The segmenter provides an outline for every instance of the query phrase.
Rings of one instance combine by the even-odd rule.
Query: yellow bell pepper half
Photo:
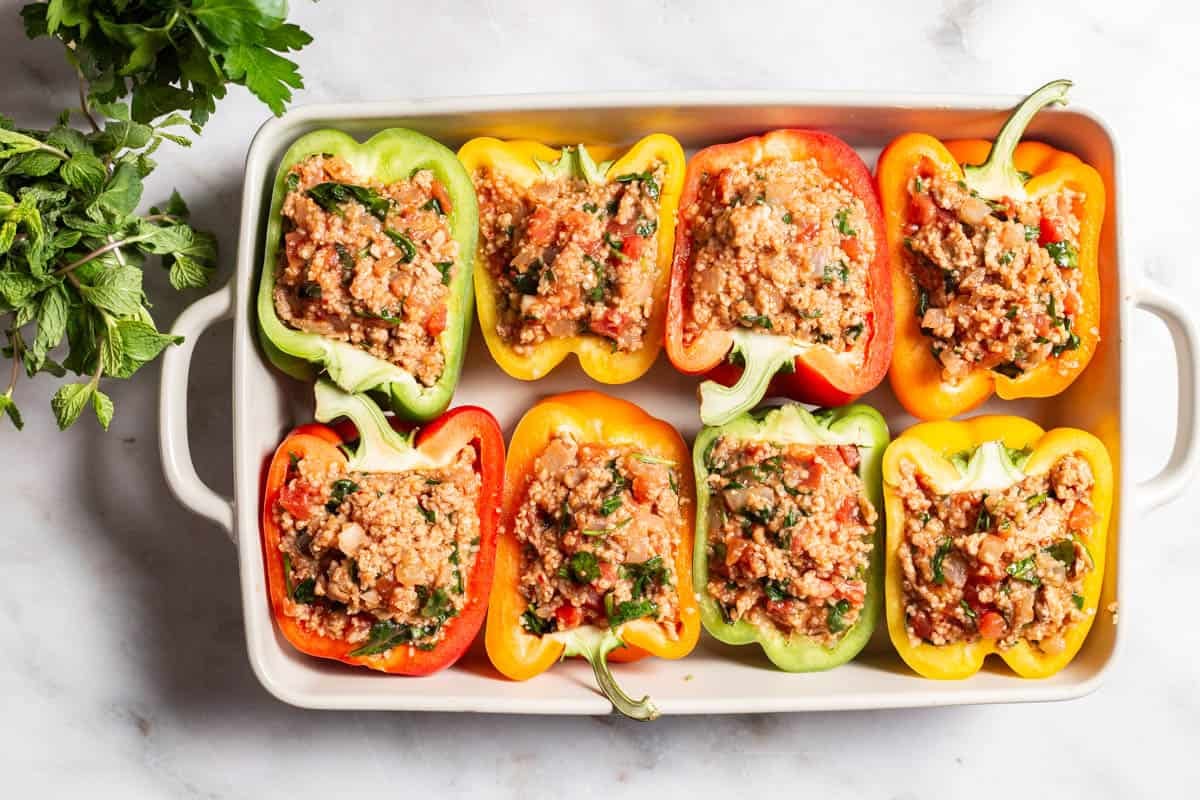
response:
[[[890,639],[903,660],[921,676],[937,679],[961,679],[978,672],[988,654],[997,653],[1018,675],[1028,678],[1046,678],[1062,670],[1080,650],[1095,617],[1104,577],[1107,533],[1112,501],[1113,476],[1110,458],[1103,444],[1094,435],[1071,427],[1046,431],[1027,419],[1013,416],[987,415],[963,421],[943,421],[918,424],[893,441],[883,456],[883,473],[886,514],[886,560],[885,607]],[[939,646],[926,641],[913,645],[906,627],[904,581],[899,552],[904,535],[906,518],[904,504],[898,493],[903,462],[915,463],[934,486],[948,486],[962,481],[961,469],[950,460],[957,454],[975,451],[989,442],[997,442],[1012,451],[1030,451],[1019,469],[1005,457],[1014,478],[1045,473],[1062,457],[1075,454],[1087,461],[1095,478],[1090,500],[1094,515],[1090,529],[1082,539],[1094,562],[1094,569],[1085,576],[1082,587],[1084,617],[1066,630],[1064,650],[1050,655],[1024,640],[1004,649],[998,648],[995,640],[982,638]]]
[[[641,139],[607,167],[605,160],[619,155],[615,147],[579,145],[555,149],[535,141],[505,141],[488,137],[474,138],[462,146],[457,156],[474,179],[481,173],[501,174],[520,187],[528,187],[542,179],[547,165],[562,164],[573,159],[581,176],[594,181],[612,181],[621,176],[653,170],[659,162],[665,165],[665,177],[660,188],[653,307],[642,348],[631,352],[613,352],[610,342],[598,336],[585,334],[550,339],[521,355],[496,332],[498,319],[497,282],[490,271],[481,240],[475,272],[475,288],[479,322],[488,347],[496,363],[510,376],[523,380],[536,380],[548,374],[570,353],[576,354],[584,371],[599,383],[620,384],[636,380],[650,368],[662,347],[665,325],[666,301],[674,243],[676,214],[685,172],[685,155],[678,141],[667,134],[653,134]]]

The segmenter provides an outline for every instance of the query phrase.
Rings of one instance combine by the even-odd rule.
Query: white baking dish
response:
[[[880,148],[898,133],[919,129],[944,139],[993,135],[1016,98],[724,92],[579,96],[518,96],[305,107],[263,124],[248,152],[236,273],[228,286],[188,308],[173,330],[187,341],[166,354],[162,375],[161,450],[167,479],[181,502],[225,527],[238,546],[248,651],[254,670],[267,690],[288,703],[307,707],[575,714],[607,714],[611,706],[594,688],[587,663],[565,663],[526,683],[511,683],[495,673],[478,645],[458,666],[421,680],[384,676],[307,657],[293,650],[274,628],[267,601],[259,528],[260,478],[265,460],[291,425],[311,420],[312,389],[273,370],[258,351],[252,305],[263,251],[262,235],[276,161],[295,138],[311,130],[332,125],[362,138],[391,125],[415,128],[453,147],[478,134],[564,144],[582,141],[628,143],[649,132],[673,133],[689,150],[781,127],[816,127],[844,137],[872,164]],[[985,411],[1025,414],[1046,427],[1069,424],[1089,429],[1106,443],[1118,472],[1118,498],[1109,535],[1111,554],[1100,607],[1121,599],[1124,541],[1136,514],[1176,496],[1197,464],[1197,330],[1184,308],[1132,270],[1121,252],[1121,183],[1113,134],[1094,115],[1076,109],[1041,113],[1028,134],[1073,152],[1098,168],[1110,191],[1100,256],[1103,285],[1102,345],[1089,368],[1067,393],[1044,401],[990,402]],[[872,708],[1065,699],[1082,695],[1098,687],[1118,648],[1119,630],[1104,612],[1075,661],[1054,678],[1028,682],[993,664],[961,682],[935,682],[914,676],[891,650],[882,621],[872,643],[857,660],[827,673],[795,675],[774,670],[757,647],[729,648],[705,637],[691,657],[673,663],[652,658],[617,669],[623,685],[635,696],[646,691],[666,714]],[[1128,486],[1123,465],[1125,403],[1132,350],[1129,319],[1135,308],[1146,309],[1166,321],[1178,353],[1180,398],[1177,443],[1166,469],[1143,485]],[[187,373],[194,343],[206,327],[231,315],[235,326],[232,398],[235,499],[222,498],[200,483],[190,460],[187,431]],[[482,404],[510,431],[522,412],[546,394],[594,385],[572,361],[535,384],[510,379],[493,364],[476,330],[454,404]],[[686,438],[699,428],[693,379],[678,375],[663,356],[649,374],[634,384],[607,389],[676,424]],[[885,413],[895,433],[911,424],[885,385],[865,398]]]

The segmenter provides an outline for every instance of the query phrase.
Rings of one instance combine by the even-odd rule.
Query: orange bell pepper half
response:
[[[662,162],[666,174],[660,187],[656,235],[657,254],[652,309],[641,349],[628,352],[614,351],[609,340],[588,333],[548,339],[525,354],[518,353],[496,330],[500,316],[497,281],[491,272],[485,249],[486,243],[481,237],[475,270],[476,303],[481,331],[494,360],[510,376],[523,380],[536,380],[546,375],[572,352],[577,356],[583,369],[593,380],[611,385],[635,381],[651,367],[661,348],[666,310],[666,298],[676,226],[675,218],[685,169],[685,155],[678,141],[665,134],[654,134],[643,138],[618,157],[617,148],[583,144],[556,149],[534,141],[504,141],[484,136],[465,143],[457,155],[473,178],[484,170],[498,173],[520,186],[529,186],[548,177],[572,175],[596,184],[615,181],[652,170]]]
[[[348,417],[352,425],[305,424],[291,431],[278,447],[267,469],[261,518],[263,551],[269,598],[274,618],[285,638],[302,653],[388,673],[414,676],[431,674],[455,663],[470,646],[484,620],[492,583],[504,454],[503,434],[492,414],[480,408],[467,406],[452,409],[427,426],[401,435],[406,426],[394,418],[387,418],[367,396],[345,394],[324,379],[317,384],[317,418],[329,422],[338,417]],[[287,613],[292,580],[279,549],[282,533],[275,519],[275,510],[294,470],[293,463],[302,460],[330,466],[345,466],[356,472],[395,472],[432,467],[447,463],[466,445],[476,448],[476,467],[481,480],[476,506],[479,520],[479,547],[473,567],[464,577],[467,601],[460,613],[444,622],[444,636],[431,650],[403,643],[390,647],[371,638],[369,646],[311,632]],[[346,445],[357,438],[356,446]]]
[[[502,532],[498,539],[495,575],[485,637],[487,653],[494,666],[509,679],[526,680],[544,672],[565,655],[580,655],[589,660],[600,688],[619,712],[636,719],[654,719],[659,713],[647,696],[635,702],[616,685],[607,661],[632,662],[648,655],[677,660],[692,651],[699,638],[700,618],[692,582],[692,545],[695,492],[686,444],[672,425],[650,416],[628,402],[591,391],[578,391],[550,397],[527,411],[512,435],[505,467]],[[631,445],[649,457],[674,464],[683,524],[678,531],[672,578],[678,595],[678,618],[661,623],[647,617],[631,620],[612,629],[584,626],[540,636],[529,633],[521,622],[528,604],[519,590],[521,547],[513,532],[513,522],[526,497],[527,486],[536,460],[556,433],[568,429],[581,443],[594,442]]]
[[[805,130],[776,130],[764,135],[704,148],[690,159],[684,184],[668,300],[666,354],[677,369],[688,374],[707,374],[714,381],[701,386],[701,418],[707,426],[722,426],[769,395],[780,395],[812,404],[831,406],[845,405],[881,383],[892,352],[892,289],[883,221],[870,172],[856,152],[847,143],[827,133]],[[814,158],[823,172],[840,182],[864,203],[877,249],[865,283],[872,310],[861,336],[865,341],[863,359],[849,359],[822,345],[800,346],[786,338],[740,328],[736,330],[710,330],[687,343],[683,332],[691,311],[692,226],[706,179],[738,164],[754,164],[776,159],[799,160]],[[745,365],[739,368],[725,362],[732,351],[740,353]]]
[[[883,456],[883,475],[886,512],[886,556],[885,607],[890,638],[899,655],[917,674],[934,679],[961,679],[978,672],[987,656],[996,652],[1018,675],[1028,678],[1049,677],[1064,668],[1080,650],[1097,613],[1104,575],[1107,531],[1112,502],[1113,482],[1111,460],[1103,444],[1094,435],[1078,429],[1058,428],[1047,432],[1029,420],[1013,416],[989,415],[962,421],[943,421],[918,424],[893,441]],[[906,625],[904,578],[899,552],[906,525],[906,510],[898,491],[903,462],[915,463],[939,490],[970,491],[972,486],[987,481],[995,488],[998,473],[1011,483],[1049,471],[1060,458],[1074,454],[1086,460],[1095,480],[1090,495],[1091,520],[1079,537],[1093,561],[1093,568],[1082,581],[1081,619],[1065,630],[1063,650],[1050,654],[1023,640],[1005,649],[998,649],[995,639],[983,638],[940,645],[922,641],[915,645],[910,641]],[[1019,464],[1013,461],[1012,452],[1029,453]],[[964,464],[961,453],[975,454]]]
[[[1019,142],[1030,119],[1045,105],[1065,102],[1069,81],[1053,81],[1028,97],[1008,119],[994,142],[983,140],[940,141],[924,133],[906,133],[890,143],[878,159],[877,174],[891,256],[895,319],[895,344],[889,376],[893,390],[904,407],[916,417],[927,420],[948,418],[977,408],[994,393],[1005,399],[1053,396],[1065,390],[1086,367],[1097,349],[1100,312],[1099,243],[1106,202],[1104,183],[1098,172],[1075,156],[1038,142]],[[917,287],[907,265],[904,243],[912,201],[909,187],[918,176],[928,177],[936,173],[961,181],[986,200],[1033,199],[1056,194],[1068,188],[1080,193],[1072,212],[1080,222],[1078,261],[1081,306],[1070,329],[1078,338],[1077,346],[1013,378],[980,366],[956,384],[944,381],[940,363],[931,355],[929,338],[920,330]]]

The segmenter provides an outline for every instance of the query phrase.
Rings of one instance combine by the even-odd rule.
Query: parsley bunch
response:
[[[151,156],[165,141],[187,147],[230,82],[244,84],[278,114],[301,83],[295,66],[274,51],[302,48],[311,38],[296,26],[283,23],[287,4],[281,0],[52,0],[22,9],[29,36],[49,34],[61,39],[79,76],[81,109],[87,128],[72,127],[70,112],[64,112],[50,130],[22,130],[0,114],[0,331],[7,342],[0,352],[12,362],[6,387],[0,395],[0,413],[19,429],[24,425],[14,394],[21,373],[83,376],[60,386],[49,403],[61,430],[71,426],[89,406],[106,430],[114,413],[112,400],[100,389],[103,378],[128,378],[180,338],[158,331],[143,289],[143,265],[154,259],[165,269],[175,290],[200,288],[208,284],[216,259],[216,237],[189,226],[187,205],[176,192],[161,206],[138,214],[144,180],[156,166]]]
[[[227,83],[243,84],[279,116],[292,98],[291,89],[304,88],[296,64],[279,53],[302,49],[312,38],[296,25],[286,23],[287,0],[54,0],[26,5],[21,11],[29,38],[50,35],[66,44],[68,57],[88,85],[92,103],[107,104],[132,94],[131,117],[143,123],[174,111],[187,110],[193,122],[203,125],[215,109],[215,101],[225,96]]]

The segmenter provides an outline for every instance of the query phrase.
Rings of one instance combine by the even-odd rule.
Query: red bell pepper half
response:
[[[851,146],[833,135],[815,131],[790,129],[705,148],[694,155],[688,165],[681,202],[668,303],[666,350],[673,365],[685,374],[706,374],[713,381],[701,385],[701,416],[706,425],[723,425],[770,394],[825,406],[843,405],[879,385],[886,372],[892,352],[893,330],[891,286],[886,232],[871,173]],[[820,169],[850,190],[864,203],[876,248],[867,279],[867,289],[872,309],[863,332],[865,353],[861,361],[846,359],[826,346],[799,344],[785,337],[743,328],[735,330],[708,330],[687,343],[683,334],[691,309],[692,231],[705,181],[739,164],[756,164],[777,159],[798,160],[815,159]],[[742,367],[730,364],[727,360],[735,353],[741,355]]]
[[[494,417],[482,408],[467,406],[452,409],[427,426],[414,431],[394,418],[387,418],[367,396],[346,394],[323,379],[316,385],[317,419],[327,423],[344,416],[353,424],[304,424],[292,430],[275,451],[266,475],[262,511],[262,537],[269,598],[276,623],[287,640],[302,653],[394,674],[427,675],[451,665],[469,648],[484,620],[493,577],[498,516],[502,489],[505,451],[502,433]],[[466,603],[460,613],[444,622],[444,636],[430,649],[401,643],[391,647],[374,641],[368,646],[314,633],[285,612],[291,579],[279,547],[282,533],[274,517],[277,503],[296,508],[295,488],[287,488],[297,462],[312,459],[324,465],[344,465],[353,472],[400,472],[445,464],[466,445],[474,446],[481,485],[477,503],[480,543],[474,564],[465,577]]]

